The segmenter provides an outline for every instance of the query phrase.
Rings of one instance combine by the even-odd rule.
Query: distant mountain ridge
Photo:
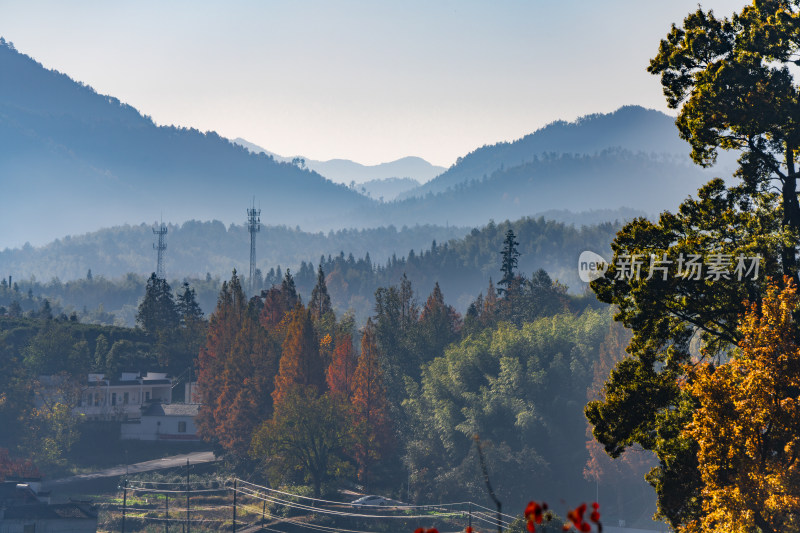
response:
[[[589,155],[573,154],[543,154],[524,164],[498,170],[483,179],[472,179],[435,194],[430,192],[423,197],[410,198],[370,208],[381,208],[390,219],[423,219],[438,224],[469,225],[469,220],[485,219],[507,220],[544,212],[554,213],[615,212],[620,209],[655,215],[666,209],[674,209],[687,197],[695,193],[698,187],[709,180],[712,174],[687,162],[679,156],[657,156],[616,148]],[[575,219],[561,220],[572,224]]]
[[[355,225],[357,220],[343,220],[342,212],[356,212],[375,202],[312,171],[300,169],[267,156],[253,154],[212,132],[203,133],[194,129],[155,126],[151,119],[113,97],[102,95],[60,73],[49,70],[4,42],[0,47],[0,70],[4,77],[0,89],[0,174],[4,188],[0,200],[0,227],[25,229],[26,240],[44,242],[65,234],[82,233],[101,227],[156,218],[163,212],[170,220],[213,219],[243,221],[247,205],[254,196],[262,209],[262,222],[277,224],[290,224],[316,229]],[[13,236],[8,233],[0,243],[2,249]]]
[[[571,123],[556,122],[516,141],[486,146],[469,153],[440,175],[415,190],[415,196],[399,201],[378,201],[382,195],[372,191],[371,199],[310,169],[264,154],[257,154],[218,135],[187,128],[161,127],[132,107],[45,67],[0,41],[0,179],[0,227],[13,229],[0,233],[0,249],[30,241],[38,245],[64,237],[162,217],[171,222],[222,220],[225,225],[244,223],[245,209],[255,197],[264,224],[298,227],[310,232],[403,225],[481,226],[491,219],[499,221],[552,212],[567,224],[600,216],[637,212],[652,215],[675,206],[714,174],[687,163],[688,146],[680,140],[669,116],[632,105],[606,115],[592,115]],[[418,159],[403,158],[400,163],[420,163]],[[333,166],[353,163],[333,160]]]
[[[376,165],[365,165],[346,159],[335,159],[324,161],[320,161],[298,156],[287,157],[278,155],[242,138],[237,138],[232,141],[242,146],[254,153],[264,153],[279,161],[290,162],[297,157],[304,159],[305,166],[334,182],[348,185],[354,181],[357,185],[370,181],[384,180],[391,178],[410,178],[422,183],[426,182],[445,171],[445,167],[433,165],[420,157],[409,156]]]
[[[512,142],[502,142],[481,147],[461,158],[451,167],[431,181],[402,195],[400,199],[445,191],[461,183],[490,177],[493,172],[528,163],[545,154],[582,154],[589,155],[611,148],[621,148],[636,153],[680,155],[687,160],[690,149],[688,143],[680,139],[674,124],[674,119],[663,113],[638,106],[625,106],[612,113],[587,115],[573,122],[555,121],[532,133]]]

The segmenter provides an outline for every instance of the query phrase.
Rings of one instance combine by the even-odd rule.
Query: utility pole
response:
[[[121,533],[125,533],[126,506],[127,498],[127,477],[123,482],[123,509],[122,514]]]
[[[189,479],[190,474],[189,467],[189,460],[187,457],[186,470],[186,533],[190,533],[190,490]]]
[[[248,230],[250,234],[250,260],[249,287],[251,295],[255,294],[256,289],[255,284],[256,256],[256,235],[260,230],[260,209],[255,208],[253,199],[253,204],[252,208],[247,209],[248,221]]]
[[[233,514],[232,529],[233,533],[237,532],[236,531],[236,523],[237,501],[237,481],[234,477],[233,490]]]
[[[166,496],[166,512],[165,529],[165,533],[169,533],[169,494],[167,491]]]
[[[264,493],[264,498],[262,504],[262,521],[266,523],[266,512],[267,494],[266,489]],[[265,488],[269,486],[269,478],[265,479]]]

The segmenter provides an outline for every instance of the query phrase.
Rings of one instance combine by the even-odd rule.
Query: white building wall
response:
[[[176,441],[197,440],[197,429],[195,423],[194,418],[190,416],[143,416],[140,421],[136,422],[122,424],[121,429],[121,439],[154,441],[157,440],[167,440]],[[179,432],[179,423],[185,423],[185,432]]]

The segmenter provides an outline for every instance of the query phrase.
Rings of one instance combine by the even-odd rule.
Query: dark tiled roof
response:
[[[13,506],[6,509],[4,515],[6,520],[59,519],[97,519],[96,513],[87,506],[80,505],[73,503],[67,503],[50,505],[40,503],[36,504]]]
[[[142,416],[190,416],[194,417],[198,414],[199,404],[183,404],[179,403],[175,404],[169,404],[153,403],[143,411]]]
[[[31,489],[27,487],[17,487],[17,481],[11,480],[7,480],[0,484],[0,505],[15,503],[28,503],[38,501],[35,495]]]
[[[111,386],[139,386],[140,383],[140,379],[132,380],[123,380],[113,379],[109,381]],[[168,379],[142,379],[142,384],[146,386],[155,385],[170,385],[173,383]],[[106,380],[99,381],[87,381],[89,387],[107,387]]]

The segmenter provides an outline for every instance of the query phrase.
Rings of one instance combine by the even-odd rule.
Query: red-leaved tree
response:
[[[320,393],[326,391],[325,374],[325,366],[319,352],[319,345],[309,313],[302,304],[297,304],[290,316],[285,338],[283,342],[278,374],[275,379],[275,388],[272,394],[273,399],[276,404],[296,385],[305,387],[312,386]]]
[[[352,401],[354,425],[355,456],[358,466],[359,479],[368,485],[370,472],[373,465],[388,452],[392,445],[392,429],[379,355],[373,323],[368,319],[362,337],[360,355],[353,379]]]

